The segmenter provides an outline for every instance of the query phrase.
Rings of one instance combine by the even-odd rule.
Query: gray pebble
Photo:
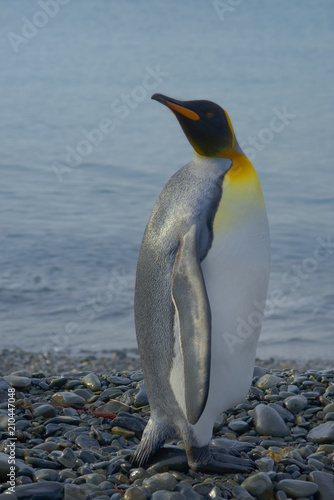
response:
[[[143,373],[141,372],[135,372],[131,374],[130,379],[134,381],[138,381],[138,382],[142,380],[143,378]]]
[[[100,412],[109,413],[119,413],[120,411],[125,412],[129,412],[130,408],[122,403],[123,402],[118,401],[114,400],[116,401],[110,401],[104,405],[98,407],[98,411]]]
[[[209,496],[209,494],[212,490],[214,486],[213,483],[207,482],[201,482],[203,483],[198,483],[193,486],[193,491],[194,491],[198,494],[204,496]]]
[[[147,496],[145,492],[140,487],[136,487],[135,485],[135,487],[131,487],[128,489],[126,491],[124,495],[124,500],[146,500],[147,498]]]
[[[45,460],[41,458],[37,457],[29,456],[25,459],[26,464],[30,464],[34,467],[36,467],[48,469],[58,469],[60,468],[59,464],[56,463],[50,460]]]
[[[275,375],[270,374],[266,374],[261,377],[256,381],[255,386],[260,389],[264,390],[274,386],[277,386],[281,381],[282,383],[282,378]]]
[[[288,428],[282,418],[276,410],[264,404],[260,404],[255,407],[254,414],[254,419],[255,425],[257,432],[261,435],[266,435],[276,437],[285,437],[290,433]]]
[[[51,380],[50,385],[51,387],[56,388],[61,388],[66,384],[67,380],[67,378],[65,377],[58,377],[58,378]]]
[[[287,500],[288,497],[287,496],[285,492],[281,490],[276,492],[276,496],[277,500]]]
[[[90,450],[86,449],[82,449],[78,454],[78,458],[84,462],[85,463],[93,463],[97,462],[97,460],[95,456]]]
[[[82,386],[81,380],[75,379],[73,380],[71,380],[67,381],[64,387],[65,390],[72,390],[78,388],[79,386],[83,387]]]
[[[93,447],[99,447],[99,444],[97,440],[93,438],[91,438],[86,434],[80,434],[75,440],[76,445],[84,449],[89,449]]]
[[[285,479],[277,483],[277,490],[281,490],[285,492],[289,497],[294,498],[308,497],[315,494],[318,490],[318,486],[314,483],[309,481],[305,481],[289,479]]]
[[[25,388],[31,385],[31,378],[12,375],[2,377],[13,387],[16,388]]]
[[[253,372],[253,377],[261,377],[267,374],[268,370],[262,367],[256,366],[255,365]]]
[[[330,412],[334,412],[334,402],[332,403],[327,404],[323,410],[324,415],[325,415]]]
[[[44,481],[36,483],[23,485],[16,487],[15,492],[18,500],[35,500],[39,499],[48,500],[63,500],[64,485],[60,483],[52,481]]]
[[[65,448],[65,449],[62,453],[57,459],[57,461],[65,467],[67,467],[71,468],[75,467],[76,461],[76,456],[72,450],[71,448]]]
[[[254,497],[244,488],[240,486],[237,486],[233,488],[232,492],[235,498],[236,498],[239,500],[254,500]]]
[[[325,464],[318,460],[310,458],[309,460],[308,458],[308,464],[318,470],[322,470],[324,468]]]
[[[99,379],[96,374],[92,373],[89,373],[89,374],[83,377],[81,381],[87,388],[94,392],[102,390],[101,389],[101,383]]]
[[[289,393],[290,392],[297,394],[299,393],[299,387],[296,385],[293,384],[289,385],[287,389]]]
[[[267,475],[263,472],[261,472],[249,477],[244,480],[240,485],[245,488],[250,494],[254,496],[259,500],[266,500],[273,497],[273,486],[271,481]]]
[[[52,423],[48,424],[46,424],[45,428],[45,432],[44,437],[46,438],[50,436],[55,435],[59,430],[60,432],[61,428],[58,424]]]
[[[65,416],[59,415],[61,416],[54,417],[47,421],[47,424],[55,423],[59,424],[76,425],[80,425],[82,422],[80,418],[71,416]]]
[[[322,443],[328,444],[330,443],[334,443],[334,422],[327,422],[314,427],[311,430],[308,434],[307,439],[310,441],[321,444]]]
[[[297,395],[295,396],[290,396],[284,400],[284,403],[288,410],[289,410],[293,413],[298,413],[304,409],[308,405],[307,400],[305,396],[301,395]]]
[[[55,407],[49,404],[43,404],[34,409],[33,414],[33,415],[36,419],[37,417],[41,416],[45,418],[51,418],[55,416],[56,415],[56,411]]]
[[[187,497],[183,494],[178,492],[164,491],[157,491],[152,495],[151,500],[187,500]]]
[[[318,487],[317,500],[333,500],[334,492],[334,475],[325,472],[315,471],[311,472],[309,476],[311,481],[315,483]]]
[[[269,457],[263,457],[255,461],[255,462],[260,470],[260,471],[265,472],[273,471],[275,463],[273,459],[272,458],[268,456]]]
[[[243,420],[241,419],[234,419],[229,422],[228,427],[233,431],[240,433],[246,432],[249,428],[249,424]]]
[[[120,412],[116,418],[112,422],[112,426],[119,426],[129,430],[133,431],[137,434],[141,435],[145,428],[147,423],[145,419],[144,419],[138,414],[131,414]]]
[[[169,473],[167,472],[165,473],[158,473],[151,477],[144,479],[142,485],[146,488],[152,493],[156,491],[161,490],[173,491],[177,483],[176,479]]]
[[[0,500],[17,500],[17,496],[15,494],[11,493],[1,493],[0,496]]]
[[[99,399],[103,401],[108,399],[113,398],[117,396],[122,395],[122,391],[117,388],[113,387],[112,388],[108,388],[106,389],[100,394]]]
[[[34,481],[44,480],[49,481],[57,481],[58,479],[58,473],[56,470],[50,469],[38,469],[34,474]]]
[[[94,394],[91,390],[82,388],[79,388],[74,390],[74,393],[81,397],[87,401],[92,397],[94,396]]]
[[[275,403],[269,403],[269,407],[273,408],[278,412],[285,422],[295,422],[295,417],[290,411],[279,404]]]
[[[109,376],[108,379],[109,382],[114,384],[117,385],[127,385],[131,383],[131,381],[129,378],[121,376]]]
[[[57,404],[65,404],[71,406],[71,405],[75,405],[84,406],[86,403],[85,399],[72,392],[58,392],[52,395],[52,401]]]
[[[221,490],[216,486],[215,486],[209,491],[208,495],[207,495],[210,500],[221,500]]]

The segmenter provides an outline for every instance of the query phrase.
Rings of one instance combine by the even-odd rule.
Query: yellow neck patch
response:
[[[222,196],[214,221],[214,234],[224,232],[230,228],[238,226],[246,221],[254,214],[254,209],[264,208],[264,201],[261,186],[256,172],[253,166],[246,156],[238,152],[231,148],[223,150],[217,156],[232,159],[232,165],[230,169],[226,174],[224,178],[222,187],[223,191]]]

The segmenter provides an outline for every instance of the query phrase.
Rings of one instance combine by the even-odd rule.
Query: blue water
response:
[[[330,1],[299,0],[222,2],[184,1],[154,2],[99,0],[41,1],[1,1],[1,136],[2,140],[0,197],[1,231],[1,272],[0,295],[1,346],[37,351],[123,348],[136,346],[133,322],[133,293],[136,261],[144,228],[158,194],[169,177],[192,157],[192,149],[171,112],[149,98],[155,91],[183,99],[212,99],[229,111],[239,141],[258,171],[265,197],[272,237],[272,268],[268,306],[258,350],[258,356],[334,357],[333,223],[333,36],[334,4]],[[230,5],[224,14],[221,3]]]

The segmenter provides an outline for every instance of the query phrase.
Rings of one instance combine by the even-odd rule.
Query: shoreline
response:
[[[31,372],[41,371],[48,375],[54,375],[69,371],[79,371],[110,372],[133,371],[141,369],[141,365],[138,348],[130,348],[132,349],[114,350],[110,350],[102,352],[89,352],[85,351],[77,352],[54,352],[42,353],[25,351],[20,349],[4,349],[0,350],[0,375],[6,375],[19,370],[27,370]],[[299,371],[305,371],[309,370],[324,371],[334,369],[334,361],[319,358],[311,359],[301,359],[289,358],[271,357],[267,359],[256,358],[253,366],[259,366],[271,370],[285,370],[289,369]]]

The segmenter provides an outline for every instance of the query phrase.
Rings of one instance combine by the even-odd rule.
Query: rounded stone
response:
[[[142,485],[150,491],[150,493],[154,493],[155,491],[162,490],[173,491],[177,483],[176,479],[169,473],[165,472],[166,473],[160,473],[156,474],[151,477],[144,479]]]
[[[139,487],[134,486],[136,487],[131,487],[125,491],[124,497],[124,500],[146,500],[147,498],[147,496],[145,492]]]
[[[111,429],[112,434],[120,436],[122,436],[127,439],[135,436],[135,432],[129,430],[116,426]]]
[[[59,448],[58,444],[52,441],[46,441],[36,446],[34,449],[39,449],[47,451],[49,453]]]
[[[273,459],[271,457],[267,456],[265,456],[255,461],[255,462],[260,470],[260,471],[264,472],[268,472],[273,471],[275,463]]]
[[[255,365],[253,372],[253,377],[261,377],[267,374],[268,370],[262,367],[256,366]]]
[[[38,469],[34,474],[34,478],[33,476],[34,481],[38,481],[42,480],[49,481],[57,481],[58,479],[58,473],[56,470],[50,469]]]
[[[101,383],[99,379],[96,374],[92,373],[89,373],[89,374],[83,377],[82,379],[82,383],[89,389],[94,392],[102,390],[101,389]]]
[[[64,498],[64,500],[86,500],[86,495],[79,485],[68,483],[69,484],[65,484],[64,493],[65,493]]]
[[[334,412],[334,403],[330,403],[326,405],[323,410],[324,415],[325,415],[330,412]]]
[[[316,471],[312,471],[309,476],[312,482],[318,485],[318,489],[317,498],[319,500],[331,500],[333,496],[334,488],[334,475],[330,474],[326,472]]]
[[[187,496],[179,492],[175,492],[165,491],[161,490],[163,491],[158,491],[152,494],[151,500],[187,500],[192,498],[193,497]],[[200,498],[205,498],[203,497],[197,497]]]
[[[228,425],[229,429],[233,430],[232,431],[240,433],[245,432],[249,429],[249,424],[243,420],[241,419],[235,419],[231,421],[230,421]]]
[[[285,399],[284,401],[285,407],[293,413],[298,413],[304,409],[307,405],[308,403],[306,397],[302,395],[294,395],[296,396],[291,396]]]
[[[315,494],[318,490],[318,485],[312,482],[293,479],[284,479],[279,481],[277,485],[277,490],[281,490],[285,492],[289,497],[293,498],[297,498],[308,497]]]
[[[53,393],[52,400],[54,403],[69,405],[69,406],[74,405],[84,406],[86,403],[85,399],[72,392],[59,392],[54,394]]]
[[[45,418],[51,418],[55,416],[56,414],[56,412],[55,407],[49,404],[44,404],[42,405],[37,407],[33,412],[33,416],[36,418],[41,416]]]
[[[265,472],[261,472],[248,477],[241,484],[242,487],[246,489],[249,493],[257,498],[257,500],[268,500],[273,498],[273,486],[271,481]]]
[[[99,444],[97,440],[93,438],[91,438],[86,434],[80,434],[75,440],[76,445],[83,449],[87,448],[88,449],[92,448],[93,447],[99,447]]]
[[[20,485],[14,490],[18,500],[36,499],[51,500],[63,500],[64,486],[63,484],[53,481],[41,481],[41,482],[29,484]]]
[[[235,486],[232,491],[233,494],[236,499],[241,500],[254,500],[254,497],[244,488],[240,486]]]
[[[260,435],[265,435],[275,437],[283,437],[288,436],[290,432],[283,419],[275,409],[263,404],[260,404],[255,407],[254,412],[254,419],[256,430]]]
[[[63,465],[65,467],[72,468],[75,466],[76,462],[76,456],[74,453],[71,448],[65,448],[65,449],[62,453],[57,459],[59,463]]]
[[[7,382],[11,384],[12,387],[17,388],[24,388],[28,387],[31,383],[31,378],[27,377],[11,375],[10,375],[2,377],[7,381]]]
[[[334,443],[334,422],[330,421],[319,425],[312,428],[310,432],[308,434],[307,439],[312,442],[321,444],[322,443],[328,444],[330,443]]]
[[[108,381],[113,384],[118,385],[127,385],[131,383],[131,381],[129,378],[122,376],[110,376],[109,378],[108,376]]]
[[[278,385],[281,381],[282,383],[282,378],[271,374],[266,374],[261,377],[256,381],[255,386],[260,389],[264,390]]]

